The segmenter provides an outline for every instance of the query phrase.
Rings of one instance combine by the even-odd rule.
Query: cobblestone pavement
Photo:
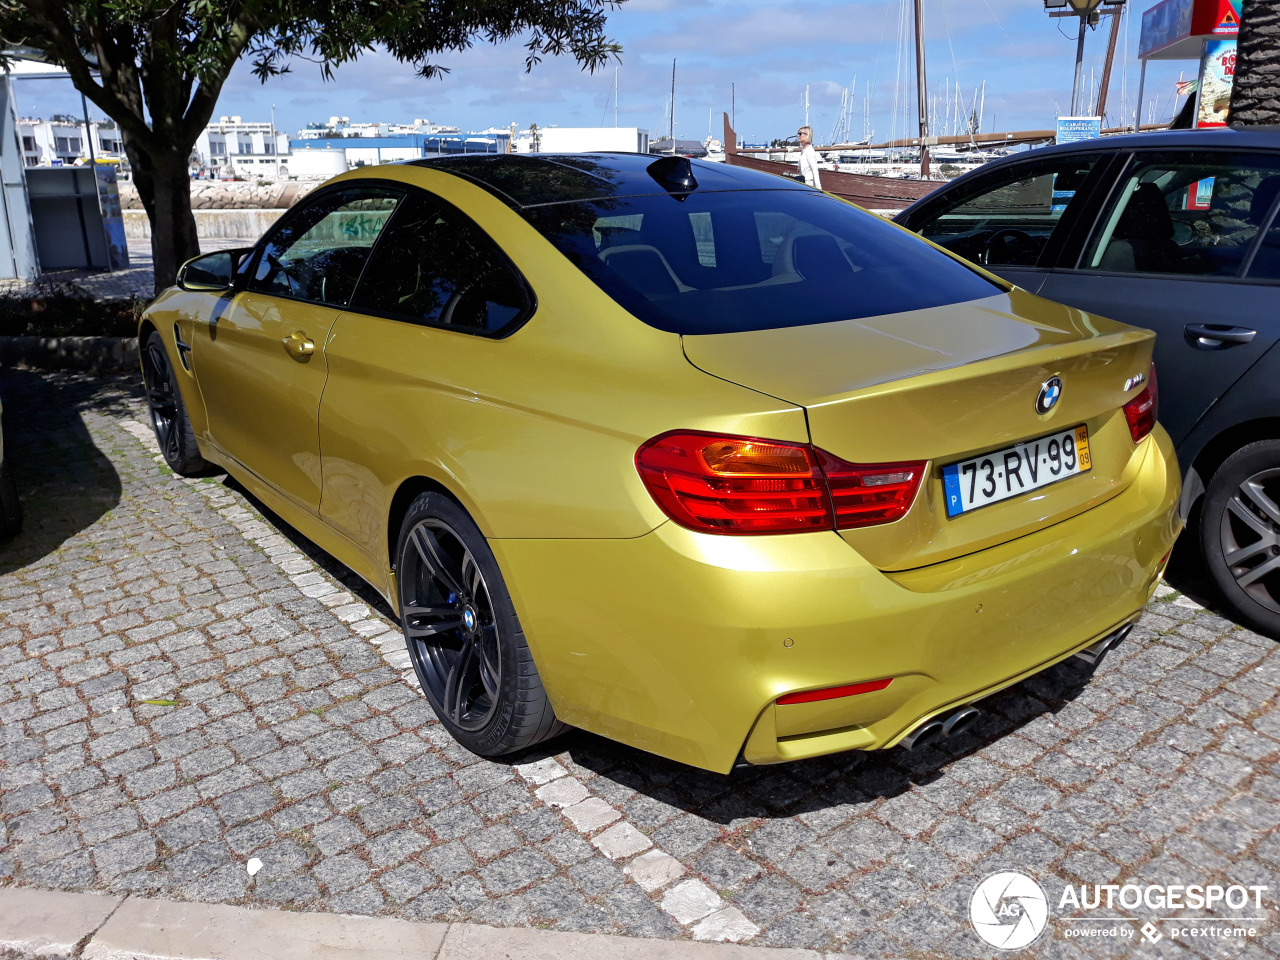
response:
[[[940,749],[838,757],[720,776],[693,770],[575,731],[510,764],[479,760],[450,741],[417,690],[389,610],[327,557],[295,537],[224,477],[180,481],[160,463],[133,383],[11,371],[0,375],[8,442],[28,511],[26,531],[0,554],[0,883],[511,925],[809,947],[869,956],[992,956],[967,919],[974,883],[997,869],[1023,869],[1044,885],[1054,919],[1030,951],[1039,956],[1277,956],[1276,896],[1280,875],[1280,713],[1275,710],[1280,657],[1276,643],[1243,630],[1168,589],[1094,676],[1075,660],[992,699],[977,729]],[[1170,919],[1204,912],[1104,909],[1105,922],[1059,903],[1065,884],[1129,882],[1268,885],[1261,910],[1230,911],[1255,937],[1178,939]],[[1161,942],[1138,943],[1148,919]],[[1131,935],[1069,938],[1090,930]]]

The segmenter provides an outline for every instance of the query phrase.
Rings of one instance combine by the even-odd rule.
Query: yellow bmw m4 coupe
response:
[[[193,259],[140,321],[141,361],[153,422],[168,464],[181,475],[222,467],[290,524],[365,578],[398,612],[420,685],[447,730],[473,752],[490,757],[519,751],[571,725],[707,770],[918,743],[965,728],[979,700],[1076,653],[1092,661],[1126,633],[1150,596],[1178,531],[1179,469],[1157,416],[1152,334],[1037,298],[846,202],[766,174],[675,157],[468,155],[362,169],[336,178],[301,201],[253,247]]]

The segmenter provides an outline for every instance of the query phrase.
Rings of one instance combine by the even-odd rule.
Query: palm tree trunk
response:
[[[1237,46],[1237,58],[1228,121],[1233,126],[1280,124],[1280,4],[1273,0],[1242,0],[1240,25]]]

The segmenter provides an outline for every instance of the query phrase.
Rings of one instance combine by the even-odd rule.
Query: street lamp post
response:
[[[1105,0],[1043,0],[1045,9],[1049,12],[1051,17],[1078,17],[1079,26],[1072,95],[1071,100],[1071,115],[1078,115],[1079,111],[1078,101],[1082,76],[1082,69],[1086,27],[1097,24],[1100,17],[1099,9]],[[1112,14],[1117,13],[1126,0],[1106,0]]]

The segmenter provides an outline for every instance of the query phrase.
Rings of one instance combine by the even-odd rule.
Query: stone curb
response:
[[[138,369],[138,342],[136,337],[102,337],[80,336],[47,337],[27,336],[2,336],[0,340],[0,367],[27,368],[50,370],[73,370],[94,373],[132,372]]]
[[[813,950],[643,939],[599,934],[566,933],[526,928],[497,928],[465,923],[419,923],[397,919],[256,909],[219,904],[185,903],[130,897],[21,888],[0,889],[0,949],[25,959],[77,957],[88,960],[364,960],[591,960],[607,956],[610,960],[842,960],[843,955],[821,955]]]

